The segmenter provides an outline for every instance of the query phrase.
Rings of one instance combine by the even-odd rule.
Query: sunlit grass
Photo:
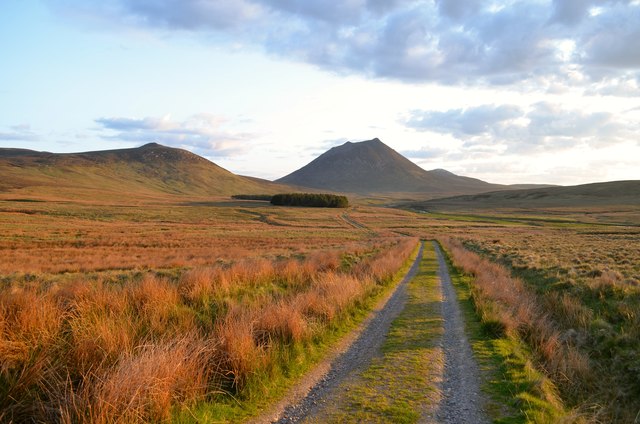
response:
[[[274,231],[270,225],[237,211],[210,211],[229,220],[225,231],[220,223],[207,228],[206,208],[188,212],[179,220],[160,219],[161,212],[147,212],[149,216],[127,218],[129,211],[112,222],[93,221],[77,205],[66,212],[77,215],[65,226],[57,227],[58,218],[50,214],[29,222],[30,214],[24,216],[33,227],[6,227],[33,239],[25,243],[24,251],[58,253],[46,243],[59,243],[63,252],[81,248],[64,245],[84,240],[88,255],[74,259],[78,263],[93,258],[96,265],[84,265],[92,272],[54,273],[69,268],[50,268],[46,274],[37,271],[52,258],[30,257],[22,264],[7,260],[4,265],[34,270],[28,273],[4,274],[0,291],[0,351],[3,356],[0,378],[1,420],[124,422],[165,421],[179,416],[183,422],[197,412],[236,421],[260,410],[268,400],[278,396],[324,352],[322,347],[347,329],[383,288],[388,286],[416,246],[415,238],[370,238],[370,234],[344,229],[336,217],[321,211],[312,216],[309,226],[293,234]],[[157,242],[165,251],[185,249],[184,262],[173,266],[162,261],[153,249]],[[132,270],[123,270],[122,260],[138,249],[151,249],[150,256],[131,257]],[[115,252],[113,258],[99,257],[102,252],[93,243]],[[210,256],[199,259],[196,253],[201,241]],[[235,250],[241,238],[247,237],[246,249]],[[315,228],[316,220],[327,222],[324,228]],[[31,242],[45,246],[28,248]]]

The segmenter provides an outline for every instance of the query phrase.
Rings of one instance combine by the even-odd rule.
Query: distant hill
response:
[[[19,149],[0,149],[0,192],[16,191],[39,194],[70,195],[74,197],[92,196],[96,197],[177,195],[192,196],[223,196],[235,194],[274,193],[291,190],[268,181],[238,176],[197,155],[185,150],[167,147],[154,143],[137,148],[79,153],[59,154]]]
[[[572,186],[537,188],[535,189],[503,191],[436,199],[411,204],[412,208],[427,210],[461,210],[515,208],[527,209],[551,207],[565,207],[569,208],[614,205],[640,205],[640,180],[630,180],[587,184]]]
[[[477,193],[511,188],[512,187],[489,183],[476,179],[457,175],[442,169],[426,171],[376,138],[372,140],[354,143],[350,142],[332,148],[298,170],[275,181],[282,183],[339,192],[365,194],[402,193],[418,193],[430,195],[448,195]]]

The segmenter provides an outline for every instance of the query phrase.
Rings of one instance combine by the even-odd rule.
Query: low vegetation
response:
[[[567,346],[559,343],[559,337],[543,312],[536,297],[526,289],[520,281],[512,278],[507,271],[474,253],[467,250],[456,241],[445,238],[443,244],[449,256],[452,280],[466,316],[467,326],[473,348],[485,375],[485,390],[492,396],[487,408],[496,422],[534,422],[539,423],[578,422],[583,419],[577,414],[568,412],[549,373],[554,377],[575,378],[577,373],[584,372],[585,358]],[[547,375],[536,367],[534,363],[547,371]],[[509,405],[511,411],[505,410],[505,405]],[[532,364],[531,357],[538,359]]]
[[[44,275],[4,279],[0,294],[0,349],[3,359],[0,371],[0,421],[131,422],[164,421],[187,406],[200,414],[220,415],[226,419],[238,419],[260,406],[269,396],[273,381],[285,382],[299,373],[300,363],[309,363],[317,346],[371,296],[388,284],[416,246],[416,239],[385,239],[352,251],[322,250],[299,258],[249,259],[196,268],[119,273],[77,274],[68,279]],[[243,408],[230,407],[239,401]]]
[[[506,214],[495,221],[500,225],[480,227],[464,232],[453,229],[449,234],[455,233],[467,252],[464,256],[470,257],[472,251],[483,257],[472,260],[485,261],[472,267],[486,268],[493,285],[474,288],[490,298],[495,297],[482,312],[488,328],[499,334],[516,331],[526,343],[532,354],[532,362],[553,382],[566,405],[586,420],[600,422],[634,422],[640,409],[640,376],[637,372],[640,332],[637,312],[640,308],[640,270],[637,259],[640,255],[640,231],[634,226],[619,226],[618,221],[625,216],[610,209],[601,214],[595,212],[581,216],[576,211],[561,211],[562,215],[571,214],[571,220],[558,219],[551,214],[517,222],[520,217],[514,214],[508,219]]]
[[[276,208],[260,203],[238,202],[238,206],[229,207],[227,198],[219,202],[163,203],[139,206],[135,204],[79,204],[52,201],[32,202],[0,201],[0,275],[21,278],[40,273],[71,273],[131,271],[149,269],[169,269],[204,266],[217,262],[223,264],[241,259],[268,257],[288,257],[306,254],[316,250],[351,249],[356,250],[369,243],[369,234],[353,231],[353,227],[340,218],[333,209],[316,208],[312,211],[295,208]],[[393,236],[392,232],[384,232],[381,236]]]
[[[273,195],[269,194],[236,194],[238,195],[234,195],[230,196],[234,199],[241,200],[247,200],[266,201],[270,202],[272,199]]]
[[[271,201],[272,204],[280,206],[297,206],[318,207],[341,208],[346,208],[350,205],[346,196],[327,194],[305,193],[289,193],[287,194],[277,194],[272,196]]]
[[[634,422],[640,409],[640,378],[638,361],[640,349],[640,215],[635,207],[558,208],[538,211],[505,210],[473,213],[418,213],[355,204],[349,211],[349,223],[336,209],[273,207],[260,202],[233,202],[228,197],[169,200],[164,197],[149,197],[125,203],[105,198],[71,201],[24,192],[0,194],[0,421],[148,421],[241,420],[284,392],[290,383],[323,354],[326,344],[344,331],[407,256],[416,237],[443,240],[461,271],[459,289],[467,286],[483,337],[490,340],[471,342],[502,373],[511,373],[513,385],[503,384],[504,399],[513,399],[509,411],[496,405],[494,419],[513,423],[541,416],[591,422]]]

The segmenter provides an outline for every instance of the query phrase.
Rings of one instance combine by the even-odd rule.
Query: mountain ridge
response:
[[[508,186],[489,183],[475,178],[460,176],[443,169],[427,171],[400,154],[377,138],[360,142],[347,142],[342,145],[333,147],[301,168],[275,181],[281,183],[348,193],[354,193],[366,195],[397,192],[436,195],[470,194],[497,190],[517,188],[519,186]]]
[[[604,205],[635,205],[640,206],[640,180],[623,180],[615,181],[591,183],[571,186],[559,186],[517,190],[508,190],[468,195],[453,196],[413,203],[406,205],[414,209],[439,211],[440,210],[466,210],[489,209],[493,210],[507,208],[515,209],[519,208],[523,209],[553,207],[557,208],[568,207],[584,207]]]
[[[149,143],[142,146],[133,148],[73,153],[53,153],[19,149],[0,148],[0,191],[24,190],[62,195],[69,193],[96,193],[96,189],[103,190],[108,197],[127,194],[133,196],[175,195],[182,196],[225,196],[242,193],[254,194],[272,194],[289,188],[268,181],[239,176],[200,156],[186,150],[163,146],[156,143]]]

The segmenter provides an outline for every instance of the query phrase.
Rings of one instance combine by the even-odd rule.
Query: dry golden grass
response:
[[[47,213],[25,226],[33,215],[19,216],[12,224],[0,223],[14,233],[3,237],[3,252],[10,252],[10,258],[2,257],[2,285],[0,289],[0,421],[89,422],[143,422],[168,420],[174,412],[227,391],[241,397],[243,388],[281,357],[276,353],[284,346],[307,342],[335,323],[384,283],[402,266],[415,246],[417,239],[373,236],[369,231],[354,231],[334,214],[322,210],[309,215],[310,226],[304,227],[297,211],[278,212],[280,220],[295,222],[294,230],[274,231],[272,226],[236,210],[212,211],[226,216],[214,231],[201,218],[202,210],[186,212],[179,223],[157,223],[155,214],[141,220],[149,220],[133,232],[129,212],[112,222],[93,221],[93,228],[77,216],[64,227],[70,235],[82,225],[93,242],[82,247],[87,251],[63,266],[49,260],[74,256],[68,233],[59,240],[60,250],[48,248],[60,218]],[[184,262],[177,268],[161,259],[148,260],[146,256],[130,257],[132,245],[153,250],[158,242],[162,251],[182,250]],[[255,244],[247,255],[234,244],[240,237]],[[173,227],[171,238],[157,235],[157,225]],[[28,232],[33,242],[19,241],[15,234]],[[99,257],[109,245],[112,257]],[[205,246],[206,258],[195,245],[200,242]],[[52,254],[39,258],[40,248]],[[136,240],[148,228],[152,234]],[[76,270],[72,274],[56,273],[66,269]],[[31,251],[31,258],[16,253]],[[128,264],[136,271],[121,271]],[[15,242],[15,250],[6,246]]]
[[[446,238],[443,243],[451,254],[455,264],[474,277],[472,289],[472,297],[483,323],[487,330],[499,336],[503,334],[520,337],[526,341],[537,354],[540,362],[554,381],[564,385],[568,389],[575,385],[583,385],[593,378],[588,356],[569,343],[563,343],[561,330],[548,315],[540,303],[541,299],[533,293],[518,279],[511,276],[508,270],[466,249],[458,242]]]
[[[628,211],[582,215],[577,211],[551,211],[548,215],[524,216],[522,212],[478,216],[418,213],[360,206],[345,211],[275,208],[249,202],[224,205],[168,204],[164,198],[153,205],[117,205],[0,201],[0,421],[20,421],[37,417],[44,421],[137,421],[166,419],[172,407],[187,406],[221,391],[238,393],[272,366],[278,347],[307,342],[335,323],[396,270],[416,242],[406,236],[429,238],[453,237],[495,264],[462,258],[472,268],[482,269],[483,281],[474,294],[486,302],[479,310],[492,331],[518,334],[534,349],[536,365],[555,381],[568,405],[598,421],[632,422],[640,407],[640,355],[640,230],[611,224],[607,220],[635,222]],[[195,386],[185,386],[179,376],[170,377],[150,393],[135,384],[150,385],[163,372],[160,357],[170,352],[198,352],[198,360],[213,366],[211,375],[189,375]],[[137,378],[118,397],[111,379],[128,372]],[[118,410],[91,401],[99,393],[123,403]],[[140,375],[129,370],[139,362]],[[360,225],[350,225],[343,214]]]
[[[281,255],[287,257],[293,254],[306,254],[322,250],[343,249],[346,244],[365,245],[370,234],[355,230],[341,219],[335,210],[299,211],[250,204],[244,207],[221,207],[193,206],[182,204],[152,204],[145,207],[121,205],[84,205],[61,203],[28,203],[28,207],[0,201],[0,274],[21,273],[35,273],[84,272],[117,269],[147,269],[206,266],[217,262],[231,262],[239,259]],[[270,220],[263,219],[268,215]]]
[[[493,226],[468,226],[465,232],[453,224],[448,230],[469,249],[494,262],[474,266],[488,273],[489,285],[480,278],[476,290],[479,297],[486,297],[496,304],[484,305],[482,313],[496,316],[483,318],[503,322],[507,331],[517,330],[537,354],[538,365],[554,380],[567,403],[595,422],[633,422],[640,410],[640,376],[637,372],[640,361],[640,261],[640,232],[637,227],[623,227],[606,223],[546,222],[544,216],[529,222],[515,223],[514,219],[497,220]],[[590,214],[587,221],[600,222],[601,216]],[[490,270],[495,267],[502,269],[503,277]],[[512,274],[520,278],[510,278]]]

